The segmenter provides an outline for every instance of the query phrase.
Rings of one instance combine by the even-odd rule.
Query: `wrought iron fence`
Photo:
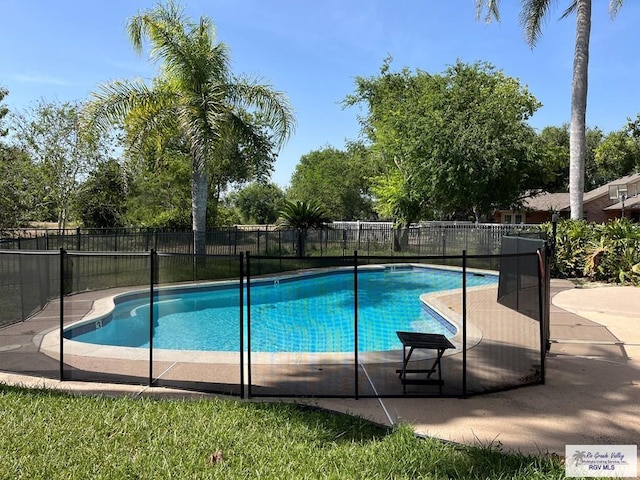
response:
[[[355,250],[367,255],[455,255],[464,250],[472,254],[493,254],[500,252],[501,238],[505,235],[523,232],[539,232],[539,227],[535,225],[475,224],[434,222],[412,226],[403,230],[394,229],[392,224],[387,222],[335,222],[325,229],[308,232],[304,255],[318,256],[350,255]],[[164,253],[193,254],[193,232],[145,228],[94,229],[85,228],[69,229],[16,229],[0,231],[0,250],[60,250],[91,252],[147,252],[153,250]],[[211,255],[237,255],[242,252],[249,252],[253,255],[291,255],[296,253],[296,230],[277,230],[270,226],[235,226],[217,228],[206,232],[206,254]]]

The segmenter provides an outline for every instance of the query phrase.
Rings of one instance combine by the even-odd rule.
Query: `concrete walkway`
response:
[[[331,410],[348,412],[384,424],[411,423],[418,433],[460,443],[492,445],[525,453],[557,453],[564,456],[566,444],[640,444],[640,288],[608,286],[575,289],[570,282],[553,280],[552,288],[551,335],[553,344],[547,358],[547,384],[464,399],[371,399],[351,400],[329,399],[306,401]],[[156,387],[152,389],[138,386],[74,382],[60,382],[46,378],[32,377],[0,372],[0,382],[27,386],[56,388],[82,393],[99,394],[150,395],[167,398],[182,398],[196,394]]]

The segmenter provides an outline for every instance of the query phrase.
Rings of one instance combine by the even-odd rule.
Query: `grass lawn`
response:
[[[285,403],[256,403],[233,400],[211,399],[177,401],[79,396],[52,391],[25,389],[0,385],[0,479],[157,479],[246,478],[277,479],[448,479],[541,479],[564,478],[564,466],[556,459],[504,454],[494,448],[470,448],[416,437],[407,426],[388,429],[359,418]],[[216,452],[221,452],[221,459],[215,461]]]

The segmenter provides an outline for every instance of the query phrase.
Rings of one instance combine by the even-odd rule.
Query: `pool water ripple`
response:
[[[353,352],[354,332],[354,292],[353,271],[338,270],[333,272],[265,280],[251,280],[251,350],[256,352]],[[462,274],[458,271],[422,267],[394,268],[359,269],[358,280],[358,346],[360,351],[383,351],[401,348],[395,332],[399,330],[441,333],[449,337],[455,334],[456,328],[422,304],[420,294],[462,288]],[[161,290],[154,304],[154,347],[164,349],[216,351],[240,351],[240,324],[239,289],[209,285],[202,288]],[[102,328],[72,328],[65,332],[65,337],[78,341],[105,345],[149,348],[149,298],[136,297],[128,300],[124,297],[118,300],[114,311],[100,323]],[[481,276],[467,273],[468,287],[495,283],[498,279],[493,275]],[[247,335],[247,308],[242,326]]]

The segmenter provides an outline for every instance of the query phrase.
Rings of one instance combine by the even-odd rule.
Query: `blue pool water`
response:
[[[318,274],[265,280],[251,280],[251,352],[353,352],[354,332],[354,311],[353,272],[346,269]],[[425,331],[452,336],[457,332],[453,326],[426,307],[419,299],[420,294],[463,287],[461,272],[418,267],[388,267],[360,270],[358,276],[358,345],[360,351],[381,351],[401,348],[395,331]],[[239,288],[236,284],[191,288],[177,287],[172,290],[161,290],[155,302],[153,347],[166,349],[216,351],[240,351],[239,316]],[[64,336],[78,341],[106,345],[140,347],[149,347],[149,296],[136,295],[119,299],[113,312],[98,323],[94,322],[67,330]],[[498,277],[467,274],[468,287],[495,283]],[[245,308],[244,332],[247,333],[247,313]]]

